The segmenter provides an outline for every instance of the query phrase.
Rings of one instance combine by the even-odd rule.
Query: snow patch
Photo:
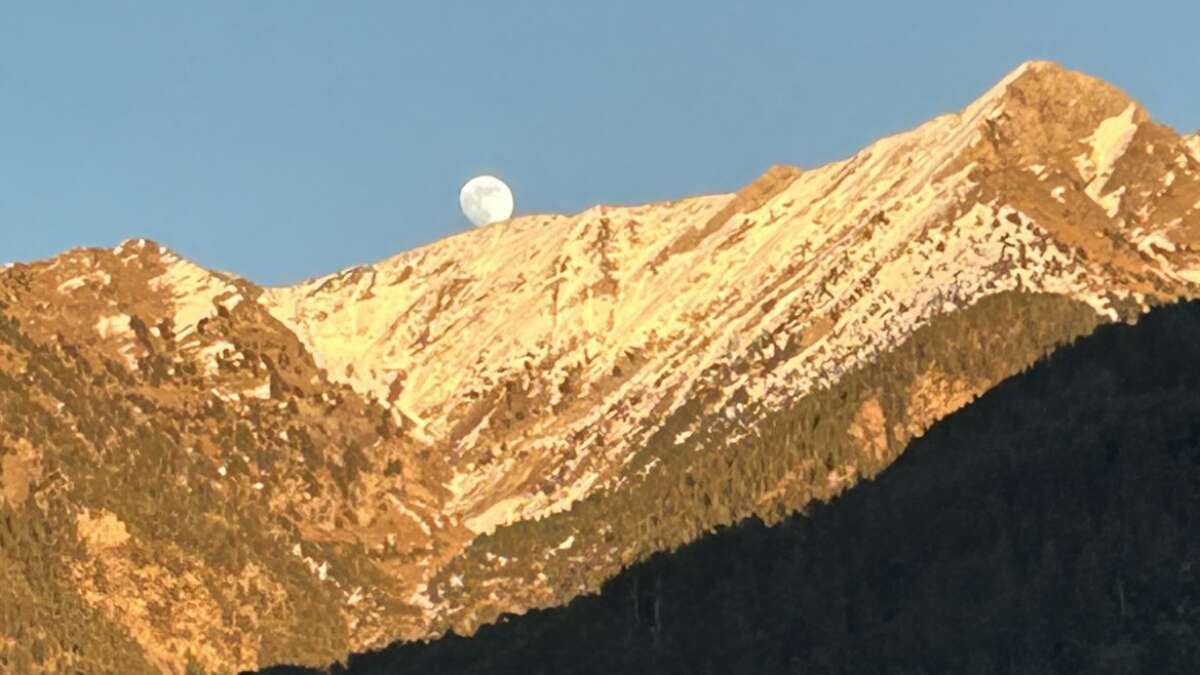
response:
[[[1098,125],[1091,136],[1084,140],[1091,148],[1090,160],[1095,176],[1110,176],[1115,164],[1123,155],[1127,149],[1139,126],[1133,119],[1138,107],[1132,102],[1122,113],[1104,120]]]
[[[57,291],[64,294],[82,288],[90,283],[95,283],[102,287],[108,286],[111,282],[111,276],[106,272],[102,270],[96,270],[96,271],[67,280],[63,282],[57,287]]]
[[[1185,146],[1196,161],[1200,162],[1200,133],[1196,133],[1184,138],[1184,142]]]
[[[1137,109],[1137,105],[1131,103],[1121,114],[1103,120],[1097,127],[1091,136],[1083,141],[1091,146],[1091,153],[1081,175],[1090,180],[1085,189],[1086,194],[1112,217],[1118,212],[1121,198],[1125,191],[1124,186],[1115,191],[1105,194],[1104,189],[1114,170],[1116,162],[1123,156],[1139,127],[1133,120]]]
[[[1138,241],[1138,249],[1149,255],[1154,255],[1156,248],[1163,251],[1170,252],[1176,252],[1176,245],[1168,239],[1162,232],[1154,232]]]
[[[112,337],[128,337],[134,335],[131,326],[131,317],[122,313],[111,315],[103,316],[98,320],[95,328],[101,338],[106,339]]]
[[[409,518],[418,525],[418,526],[425,535],[430,536],[432,533],[430,526],[416,513],[409,508],[405,503],[393,495],[389,494],[387,496],[389,500],[398,511]]]
[[[477,534],[492,534],[498,526],[509,524],[517,520],[522,509],[531,498],[529,495],[516,495],[499,501],[477,515],[464,520],[464,524],[473,532]]]
[[[198,350],[197,355],[204,365],[206,373],[211,376],[215,376],[219,374],[219,359],[225,352],[237,350],[234,344],[220,339]],[[268,384],[268,398],[269,396],[269,382]]]
[[[152,290],[166,293],[172,299],[174,312],[172,322],[177,339],[182,340],[194,332],[198,322],[217,315],[217,304],[222,304],[227,310],[241,302],[241,297],[236,288],[216,275],[188,261],[169,253],[161,258],[166,267],[164,273],[150,280],[149,285]]]
[[[270,381],[267,380],[257,387],[243,391],[243,397],[252,398],[263,400],[269,400],[271,397],[271,390]]]
[[[410,604],[425,610],[431,610],[435,608],[435,604],[430,599],[427,594],[427,584],[422,583],[418,585],[408,599]]]
[[[1105,209],[1106,214],[1110,217],[1114,217],[1119,211],[1121,199],[1126,191],[1126,187],[1122,186],[1115,191],[1102,195],[1097,195],[1089,192],[1095,202]]]

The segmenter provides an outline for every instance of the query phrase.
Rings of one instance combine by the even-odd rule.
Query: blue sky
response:
[[[872,140],[965,105],[1023,60],[1048,58],[1109,80],[1146,104],[1156,119],[1186,132],[1200,127],[1200,73],[1196,66],[1200,3],[998,2],[859,3],[658,1],[552,2],[185,2],[19,3],[0,0],[0,262],[41,258],[80,244],[110,246],[128,237],[148,236],[207,266],[228,270],[265,284],[287,283],[393,254],[470,227],[458,208],[457,189],[473,174],[495,173],[513,185],[519,212],[574,212],[596,203],[634,203],[736,189],[775,162],[811,167],[845,156]]]

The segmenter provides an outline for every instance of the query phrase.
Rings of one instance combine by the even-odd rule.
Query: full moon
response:
[[[510,218],[514,208],[514,200],[512,192],[504,182],[494,176],[484,175],[470,179],[460,190],[460,203],[464,214],[476,227]]]

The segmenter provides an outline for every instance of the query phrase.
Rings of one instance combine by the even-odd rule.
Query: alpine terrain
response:
[[[347,675],[452,673],[456,675],[674,674],[817,675],[1195,675],[1200,660],[1200,541],[1195,535],[1200,507],[1200,334],[1200,301],[1152,309],[1137,325],[1109,324],[986,392],[977,401],[939,421],[875,479],[768,527],[754,517],[632,566],[605,583],[601,592],[575,598],[569,604],[502,619],[468,637],[450,635],[433,641],[397,643],[320,671]],[[282,665],[262,671],[276,675],[302,675],[316,670]]]
[[[1023,64],[972,104],[822,168],[773,167],[739,192],[633,207],[595,207],[573,216],[530,215],[476,229],[400,255],[286,288],[262,288],[233,275],[203,269],[149,240],[129,240],[112,249],[76,249],[42,262],[10,264],[0,276],[0,671],[223,672],[280,664],[321,665],[394,642],[472,632],[503,614],[556,605],[594,591],[627,566],[755,514],[770,524],[878,474],[931,425],[1057,348],[1107,322],[1133,322],[1152,306],[1200,296],[1200,141],[1154,123],[1139,104],[1108,84],[1048,63]]]

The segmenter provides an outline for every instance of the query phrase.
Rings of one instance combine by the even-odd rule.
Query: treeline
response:
[[[878,673],[888,675],[1194,673],[1200,670],[1200,502],[1200,303],[1158,308],[1136,326],[1110,325],[997,387],[914,442],[892,467],[834,500],[768,528],[753,518],[669,554],[659,554],[610,580],[599,595],[578,598],[563,608],[535,612],[480,629],[474,637],[404,645],[354,658],[334,673]]]
[[[832,387],[817,390],[762,418],[747,434],[744,421],[705,411],[707,393],[702,392],[673,413],[629,466],[627,474],[642,474],[616,490],[596,492],[569,510],[537,521],[522,521],[481,538],[437,576],[431,595],[453,607],[466,607],[478,623],[487,623],[502,612],[488,597],[493,593],[527,607],[554,606],[584,592],[593,592],[622,569],[657,552],[677,548],[717,528],[754,516],[772,523],[840,492],[845,484],[830,484],[829,473],[853,470],[852,478],[871,477],[889,465],[908,443],[909,435],[899,431],[923,415],[910,390],[932,376],[980,391],[1029,366],[1057,346],[1093,331],[1099,319],[1089,306],[1054,295],[1009,292],[985,297],[973,306],[934,318],[898,347],[840,376]],[[876,400],[883,414],[886,446],[881,455],[852,436],[850,429],[857,413],[867,400]],[[576,538],[569,555],[546,555],[569,537]],[[747,405],[746,418],[759,403],[742,394],[733,402]],[[675,441],[681,432],[698,428],[682,445]],[[452,575],[473,581],[460,587],[448,582]],[[509,562],[501,568],[490,562],[501,557]],[[737,443],[724,442],[736,433],[743,437]],[[546,583],[533,582],[542,573]]]

